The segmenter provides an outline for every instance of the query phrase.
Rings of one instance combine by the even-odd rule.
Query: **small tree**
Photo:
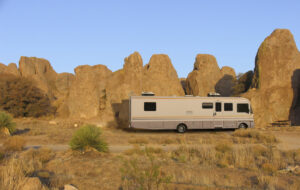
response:
[[[71,149],[76,150],[83,150],[87,147],[91,147],[94,148],[100,152],[104,152],[108,151],[108,148],[107,143],[104,142],[102,138],[101,140],[101,129],[97,127],[94,125],[85,125],[76,131],[72,138],[70,142]]]
[[[4,110],[10,113],[15,117],[38,117],[54,113],[54,109],[51,105],[50,101],[47,95],[41,90],[35,86],[34,82],[26,78],[22,77],[17,77],[13,75],[4,74],[0,76],[0,107]]]
[[[13,118],[8,114],[4,112],[1,111],[0,114],[0,129],[7,128],[11,134],[15,131],[15,123],[13,122]]]

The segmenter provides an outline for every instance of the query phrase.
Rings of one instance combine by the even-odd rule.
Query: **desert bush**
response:
[[[105,143],[101,137],[101,129],[97,127],[94,125],[85,125],[76,131],[72,138],[70,142],[71,149],[76,150],[81,150],[81,151],[88,147],[94,148],[100,152],[104,152],[108,151],[108,147],[106,141]]]
[[[171,182],[172,176],[165,173],[163,169],[162,168],[162,163],[155,159],[155,157],[151,151],[150,152],[146,149],[145,148],[145,153],[143,158],[140,161],[136,158],[132,158],[128,161],[124,161],[123,167],[121,168],[122,178],[122,189],[127,190],[132,190],[139,189],[143,190],[164,189],[163,186]]]
[[[36,87],[32,81],[26,78],[22,77],[18,77],[10,75],[0,75],[0,108],[10,113],[16,117],[38,117],[54,113],[54,109],[51,105],[50,101],[47,95],[43,93],[40,89]]]
[[[235,130],[235,132],[233,134],[234,137],[252,138],[258,143],[274,143],[279,142],[273,134],[265,134],[255,129],[237,129],[239,130]]]
[[[25,141],[23,137],[19,136],[14,136],[10,137],[5,141],[3,145],[6,151],[19,151],[23,150],[23,149],[25,145]]]
[[[8,114],[4,112],[1,111],[0,114],[0,129],[3,128],[7,128],[11,134],[15,131],[15,123],[13,122],[13,118]]]

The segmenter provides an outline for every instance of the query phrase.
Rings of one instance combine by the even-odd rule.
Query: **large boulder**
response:
[[[210,92],[215,92],[215,86],[217,83],[222,77],[223,76],[216,59],[213,55],[205,54],[198,54],[196,57],[194,65],[194,70],[190,73],[189,74],[186,80],[186,88],[187,94],[190,94],[196,96],[206,96]]]
[[[180,81],[177,74],[176,70],[174,68],[168,55],[162,54],[154,54],[150,59],[149,63],[144,66],[143,70],[142,89],[143,91],[152,92],[159,96],[182,96],[185,94]]]
[[[44,190],[48,189],[44,187],[38,177],[26,177],[24,181],[23,180],[24,185],[22,187],[23,190]]]
[[[105,102],[106,90],[107,82],[112,73],[106,66],[102,65],[91,66],[87,65],[83,65],[75,68],[75,76],[69,91],[69,94],[66,103],[68,108],[67,110],[69,113],[70,117],[75,118],[80,118],[87,119],[97,117],[99,116],[101,110],[105,110],[106,108]]]
[[[230,67],[226,66],[223,66],[221,70],[222,76],[220,80],[216,83],[215,87],[215,91],[223,96],[228,97],[233,95],[234,93],[234,88],[236,81],[236,75],[234,69]]]
[[[7,66],[1,63],[0,64],[0,74],[10,74],[14,75],[19,76],[20,74],[18,70],[17,65],[15,63],[11,63]]]
[[[21,56],[19,63],[19,70],[22,77],[24,77],[32,79],[36,83],[37,87],[44,91],[49,97],[51,99],[55,99],[55,96],[57,92],[56,86],[55,85],[57,74],[52,67],[49,61],[45,59],[42,58],[30,57]]]
[[[228,75],[234,77],[232,78],[236,78],[236,74],[234,69],[228,66],[225,66],[221,68],[221,72],[223,76]]]
[[[236,80],[234,85],[233,88],[233,95],[237,96],[242,94],[243,93],[247,92],[250,87],[252,83],[253,77],[254,72],[252,71],[248,71],[248,72],[240,74],[237,76],[237,80]]]
[[[271,35],[266,38],[259,48],[256,56],[254,76],[252,83],[252,89],[243,96],[250,98],[254,111],[256,124],[259,126],[264,126],[272,122],[279,120],[286,120],[291,119],[294,125],[295,121],[292,116],[296,114],[296,110],[298,110],[299,100],[298,96],[300,87],[298,82],[299,78],[300,60],[300,54],[296,46],[293,36],[289,30],[283,29],[276,29]]]
[[[108,81],[106,89],[106,102],[107,108],[105,112],[108,116],[114,115],[116,120],[122,125],[127,125],[128,116],[129,104],[128,100],[131,95],[140,95],[142,91],[142,84],[143,66],[143,62],[141,57],[138,52],[134,52],[134,53],[124,59],[123,69],[117,71],[112,74]]]

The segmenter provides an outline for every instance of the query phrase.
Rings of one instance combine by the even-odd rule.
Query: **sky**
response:
[[[137,50],[143,58],[144,65],[148,63],[152,54],[168,54],[177,72],[179,77],[185,77],[192,71],[195,58],[197,54],[211,54],[215,56],[220,67],[225,66],[233,67],[237,73],[253,70],[255,57],[259,46],[267,36],[271,34],[274,29],[281,28],[288,28],[293,34],[299,48],[300,40],[300,0],[209,0],[119,0],[24,0],[0,0],[0,62],[5,64],[18,63],[20,56],[32,56],[48,59],[56,72],[69,72],[74,73],[74,68],[80,65],[92,65],[103,64],[113,71],[121,69],[124,63],[124,58]]]

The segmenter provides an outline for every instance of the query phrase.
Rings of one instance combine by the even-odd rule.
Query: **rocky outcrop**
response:
[[[85,119],[89,118],[98,117],[101,110],[105,110],[106,108],[105,101],[104,101],[106,94],[106,88],[108,80],[112,73],[106,66],[102,65],[91,66],[87,65],[83,65],[75,68],[75,75],[74,79],[70,88],[68,97],[66,101],[67,106],[70,117],[75,118],[85,118]]]
[[[22,187],[23,190],[46,190],[47,188],[43,186],[43,185],[39,179],[38,177],[26,177],[23,182],[24,183]]]
[[[234,69],[230,67],[226,66],[225,66],[221,68],[222,78],[216,83],[215,87],[215,91],[223,96],[228,97],[233,95],[234,93],[234,88],[236,81],[236,75]]]
[[[143,66],[143,62],[141,57],[138,52],[134,52],[134,53],[124,59],[123,69],[117,71],[112,74],[108,81],[106,89],[106,100],[102,101],[106,101],[107,108],[105,112],[107,116],[105,117],[111,117],[111,114],[115,116],[117,121],[122,125],[126,125],[128,118],[128,109],[129,104],[128,100],[131,95],[140,95],[142,91],[142,84]]]
[[[297,72],[300,68],[300,54],[296,46],[293,36],[289,30],[283,29],[276,29],[271,35],[266,38],[259,48],[256,56],[254,77],[252,83],[252,89],[243,96],[250,98],[255,115],[256,124],[259,126],[264,126],[272,122],[279,120],[288,120],[291,116],[295,114],[294,111],[297,110],[297,100],[294,102],[299,92],[300,85],[299,87],[294,80],[297,76]]]
[[[252,83],[253,77],[253,73],[254,75],[253,71],[249,71],[243,74],[238,75],[237,80],[234,85],[233,90],[234,90],[233,95],[236,95],[237,96],[243,93],[247,92],[250,87]]]
[[[19,70],[22,77],[30,78],[31,79],[36,83],[37,87],[44,91],[49,97],[50,99],[54,100],[57,93],[56,85],[55,85],[57,74],[52,67],[49,61],[45,59],[33,57],[27,57],[23,56],[20,58],[19,65]]]
[[[186,88],[187,94],[189,94],[197,96],[206,96],[210,92],[215,92],[215,86],[217,83],[222,77],[223,76],[221,71],[214,56],[207,54],[198,54],[195,61],[194,66],[194,70],[190,73],[189,74],[186,80]]]
[[[174,68],[168,55],[162,54],[154,54],[150,59],[149,63],[145,65],[143,69],[142,88],[143,91],[152,92],[159,96],[174,96],[172,95],[182,96],[184,95],[184,91],[182,87],[176,71]]]
[[[228,66],[225,66],[221,68],[221,72],[223,76],[228,75],[234,77],[232,78],[236,78],[236,74],[234,69]]]
[[[11,75],[19,76],[20,74],[18,70],[17,65],[15,63],[11,63],[7,66],[1,63],[0,64],[0,74],[13,74]]]

